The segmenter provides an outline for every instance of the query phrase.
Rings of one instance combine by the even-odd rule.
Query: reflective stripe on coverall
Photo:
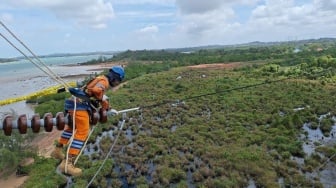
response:
[[[75,130],[74,139],[71,145],[69,150],[69,154],[78,155],[83,146],[86,139],[89,133],[90,123],[89,124],[90,118],[89,111],[85,109],[82,103],[77,103],[79,108],[76,108],[75,117]],[[94,98],[100,101],[101,107],[102,109],[107,110],[109,107],[109,102],[106,100],[102,100],[105,93],[109,86],[108,80],[106,76],[99,76],[87,84],[85,91],[89,96]],[[64,145],[68,144],[69,140],[73,133],[73,129],[71,126],[67,126],[64,130],[59,141],[59,143]],[[65,105],[67,109],[66,109],[70,114],[72,119],[73,111],[75,109],[70,109],[72,105],[68,105],[72,103],[68,99]],[[83,108],[80,107],[83,106]]]

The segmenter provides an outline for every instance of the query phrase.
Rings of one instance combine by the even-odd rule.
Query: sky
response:
[[[328,37],[336,38],[336,0],[1,0],[0,7],[0,35],[0,58],[14,57],[21,56],[20,52],[8,43],[4,38],[12,42],[14,46],[19,47],[21,43],[16,41],[5,29],[4,25],[37,55],[47,55],[57,53],[72,53],[106,51],[142,50],[190,47],[209,45],[226,45],[247,43],[255,41],[266,42],[312,39]]]

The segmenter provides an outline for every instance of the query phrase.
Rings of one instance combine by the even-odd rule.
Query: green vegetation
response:
[[[24,135],[20,135],[17,131],[13,131],[11,136],[5,136],[2,132],[0,135],[1,144],[0,153],[0,171],[1,177],[5,177],[14,172],[15,171],[17,166],[20,165],[23,160],[28,157],[33,157],[37,154],[35,148],[31,148],[28,143],[33,139],[33,135],[32,132],[27,133],[29,134]],[[14,117],[15,117],[15,114],[10,114]]]
[[[109,59],[104,56],[100,56],[96,59],[93,59],[83,63],[80,64],[83,65],[87,65],[101,63],[109,61],[107,60]]]
[[[4,63],[14,61],[17,59],[13,58],[0,58],[0,63]]]
[[[327,159],[335,154],[336,147],[332,145],[327,146],[322,144],[316,148],[315,154],[308,156],[301,146],[308,140],[300,139],[305,133],[303,129],[304,122],[322,130],[325,136],[329,135],[335,114],[336,84],[335,74],[336,62],[336,43],[316,44],[303,44],[298,52],[294,52],[295,47],[286,45],[255,47],[241,47],[237,49],[221,49],[201,50],[188,54],[168,51],[128,51],[119,54],[111,60],[126,62],[127,84],[114,93],[108,93],[113,108],[124,109],[141,106],[140,112],[127,113],[125,127],[113,151],[112,160],[107,162],[91,187],[106,187],[110,179],[112,187],[120,187],[125,184],[141,187],[187,187],[191,185],[198,187],[247,187],[252,179],[256,187],[279,187],[280,178],[284,187],[323,187],[318,177],[308,179],[304,173],[316,171]],[[113,137],[103,136],[100,143],[101,150],[95,150],[95,155],[82,155],[77,165],[85,170],[83,176],[74,179],[74,187],[85,187],[95,173],[111,146],[118,131],[118,122],[122,115],[109,119],[109,123],[98,125],[89,140],[91,144],[105,132],[113,131]],[[30,172],[30,177],[23,187],[30,187],[47,176],[52,185],[63,185],[58,175],[50,176],[55,171],[50,168],[50,174],[39,174],[33,170],[40,168],[46,169],[53,165],[56,169],[56,161],[49,159],[40,161]],[[54,110],[63,111],[61,104],[67,95],[58,98],[45,100],[35,110],[41,114]],[[226,63],[240,61],[239,66],[232,69],[223,69],[191,68],[187,65],[209,63]],[[296,163],[293,157],[305,159],[303,165]],[[317,119],[323,114],[330,114],[321,120]],[[316,51],[321,47],[323,51]],[[49,187],[46,183],[43,187]]]

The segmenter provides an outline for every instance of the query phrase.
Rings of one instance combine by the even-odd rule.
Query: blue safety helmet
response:
[[[120,81],[122,81],[124,79],[125,73],[124,69],[120,66],[113,66],[110,70],[110,72],[112,72],[118,75],[118,78],[116,78]]]

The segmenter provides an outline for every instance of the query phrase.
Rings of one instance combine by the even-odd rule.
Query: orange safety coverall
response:
[[[69,154],[74,155],[78,155],[80,151],[84,145],[85,141],[88,137],[90,125],[89,120],[90,122],[90,116],[89,111],[85,110],[76,109],[76,111],[72,110],[69,110],[69,113],[72,119],[75,113],[75,130],[74,137],[69,150]],[[109,106],[109,102],[107,100],[103,100],[104,95],[109,86],[108,78],[105,76],[99,76],[89,82],[83,89],[88,96],[93,98],[99,101],[103,110],[108,110]],[[70,126],[66,126],[59,140],[59,143],[64,145],[68,144],[69,140],[73,134],[73,128]],[[79,102],[75,103],[78,104]]]

